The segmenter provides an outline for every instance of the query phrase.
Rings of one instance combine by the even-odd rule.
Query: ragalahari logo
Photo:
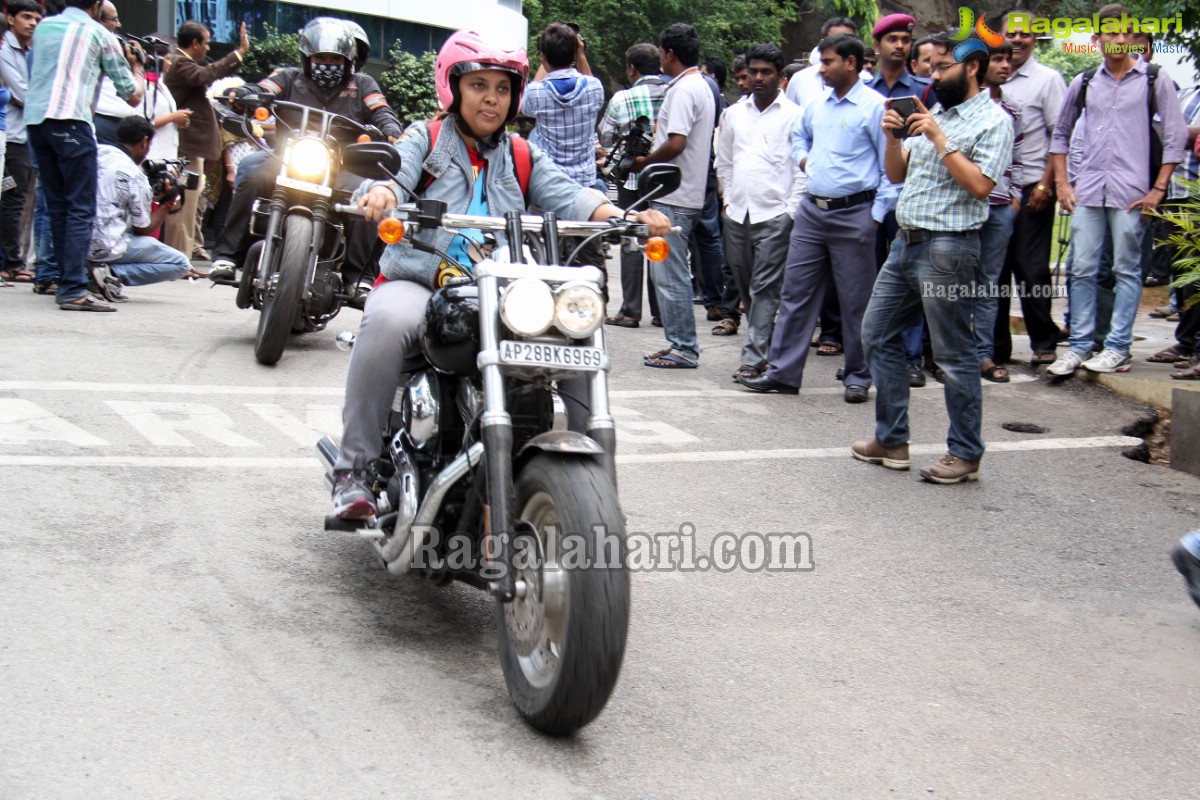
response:
[[[988,54],[990,48],[995,48],[1004,43],[1005,37],[990,28],[986,23],[983,14],[979,14],[977,20],[974,13],[968,8],[960,7],[959,12],[959,30],[950,39],[961,42],[952,50],[952,56],[956,62],[962,62],[970,52],[978,51]],[[971,36],[976,33],[977,39]]]

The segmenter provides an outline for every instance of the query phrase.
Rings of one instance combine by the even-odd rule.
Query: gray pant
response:
[[[876,279],[875,258],[876,226],[871,216],[872,202],[836,210],[820,210],[809,198],[801,200],[792,231],[779,313],[771,343],[768,376],[787,385],[800,387],[813,333],[820,313],[829,278],[835,283],[842,313],[845,360],[844,385],[869,387],[872,381],[862,347],[862,319]]]
[[[391,280],[376,287],[369,293],[350,361],[343,412],[343,430],[340,455],[334,470],[365,470],[370,463],[381,456],[382,436],[397,391],[407,380],[408,374],[426,366],[419,344],[419,327],[432,291],[422,285],[408,281]],[[558,392],[566,407],[569,430],[585,433],[590,415],[587,380],[583,377],[558,382]]]
[[[786,214],[757,223],[750,223],[748,214],[741,223],[726,217],[724,231],[724,246],[725,258],[735,279],[748,324],[740,364],[761,368],[767,363],[774,323],[779,307],[793,219]]]

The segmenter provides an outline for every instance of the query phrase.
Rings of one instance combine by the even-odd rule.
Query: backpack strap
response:
[[[1082,73],[1082,80],[1079,94],[1077,96],[1075,106],[1081,112],[1086,106],[1086,98],[1088,85],[1092,78],[1096,75],[1098,68],[1093,68]]]
[[[921,100],[922,103],[927,109],[930,108],[929,100],[929,96],[932,91],[932,84],[927,84],[923,92]]]
[[[1160,66],[1149,62],[1147,66],[1148,92],[1148,106],[1152,125],[1153,117],[1157,112],[1157,101],[1155,89],[1155,83],[1160,71]]]
[[[511,154],[515,174],[524,199],[528,202],[528,188],[530,181],[532,169],[532,162],[531,153],[528,141],[520,137],[510,135]],[[440,118],[427,123],[430,136],[430,153],[435,148],[445,118]],[[418,183],[417,194],[422,194],[435,179],[435,176],[424,170]]]

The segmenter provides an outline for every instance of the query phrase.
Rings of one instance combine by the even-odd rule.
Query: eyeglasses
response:
[[[101,20],[103,22],[115,23],[119,23],[119,17],[110,17],[102,15]]]

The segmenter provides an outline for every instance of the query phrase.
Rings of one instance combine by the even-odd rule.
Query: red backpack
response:
[[[528,141],[518,136],[510,135],[508,138],[512,149],[511,152],[514,171],[524,199],[528,204],[528,188],[532,169],[531,154]],[[430,153],[435,148],[444,118],[440,118],[429,122],[428,128],[430,135]],[[417,194],[421,194],[435,180],[435,176],[425,170],[417,188]]]

